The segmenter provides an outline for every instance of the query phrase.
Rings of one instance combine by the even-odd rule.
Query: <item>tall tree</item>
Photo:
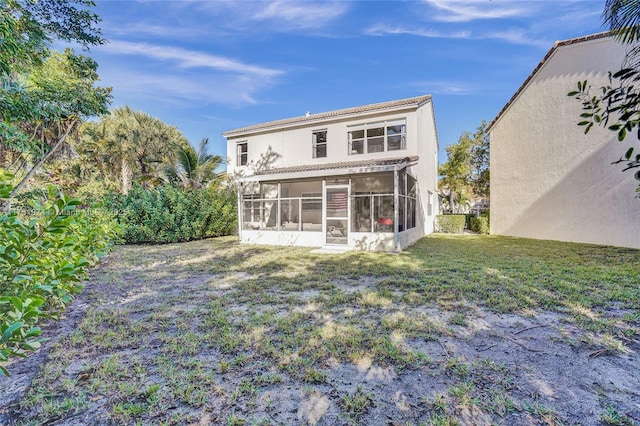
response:
[[[126,106],[114,109],[109,115],[104,115],[98,123],[88,123],[84,127],[82,147],[77,148],[85,152],[90,151],[93,156],[113,170],[117,170],[121,191],[126,194],[132,187],[134,181],[148,182],[152,178],[157,178],[155,174],[159,169],[158,165],[167,164],[174,164],[176,160],[175,147],[189,143],[179,130],[141,111],[135,111]]]
[[[603,23],[609,27],[613,36],[622,43],[626,43],[632,46],[628,51],[621,65],[622,70],[615,72],[609,72],[609,84],[601,87],[593,95],[591,86],[587,80],[577,82],[577,90],[569,92],[568,96],[574,97],[582,103],[583,111],[580,116],[582,120],[577,124],[584,127],[586,135],[594,125],[606,127],[610,131],[616,132],[618,141],[627,140],[627,136],[633,133],[637,136],[632,144],[618,160],[612,164],[624,164],[623,171],[634,171],[636,179],[640,180],[640,167],[640,87],[637,83],[640,79],[640,46],[636,44],[640,39],[640,0],[607,0],[602,15]],[[636,190],[640,193],[640,183]]]
[[[49,51],[49,45],[54,39],[78,43],[85,47],[105,42],[97,25],[100,18],[90,9],[96,4],[89,0],[0,0],[0,100],[0,167],[9,165],[28,166],[32,167],[14,190],[14,195],[36,171],[46,161],[65,143],[69,135],[74,133],[79,122],[88,116],[99,114],[106,111],[110,98],[109,90],[93,87],[98,79],[96,71],[97,64],[92,60],[68,50],[63,54]]]
[[[439,189],[442,195],[452,212],[457,213],[461,212],[465,203],[470,200],[470,195],[471,189],[469,183],[469,177],[471,172],[470,161],[470,146],[471,139],[468,132],[464,132],[457,143],[450,145],[446,148],[447,156],[447,161],[439,167]]]
[[[26,172],[14,189],[14,194],[18,192],[40,167],[48,160],[66,143],[69,136],[75,133],[80,122],[89,117],[107,112],[107,107],[111,99],[110,88],[97,87],[95,83],[99,80],[96,62],[86,56],[77,55],[68,48],[64,53],[52,52],[47,60],[33,69],[29,74],[23,77],[23,82],[0,91],[0,112],[5,123],[10,123],[7,134],[0,134],[1,149],[0,166],[7,166],[6,162],[7,152],[11,153],[15,173],[26,168]]]
[[[475,195],[488,201],[490,197],[490,140],[489,135],[486,131],[487,123],[483,120],[481,124],[473,135],[473,140],[471,148],[471,171],[470,182]]]
[[[489,138],[486,132],[486,124],[484,120],[475,133],[463,132],[456,144],[449,145],[446,149],[447,153],[447,161],[439,167],[439,187],[441,194],[453,212],[461,212],[465,203],[470,202],[475,199],[488,199],[490,194],[489,185]]]

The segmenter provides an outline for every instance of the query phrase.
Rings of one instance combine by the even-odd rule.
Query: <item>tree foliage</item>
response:
[[[208,138],[202,138],[196,150],[189,142],[178,144],[175,148],[176,156],[176,160],[174,164],[168,165],[164,172],[164,176],[171,181],[177,181],[182,187],[196,189],[215,181],[217,177],[217,169],[223,164],[224,160],[221,156],[208,153]]]
[[[176,147],[188,145],[187,140],[177,128],[166,123],[141,111],[135,111],[126,106],[112,110],[110,114],[103,115],[98,123],[85,123],[81,132],[81,139],[76,149],[89,157],[89,166],[95,165],[105,178],[111,179],[115,177],[120,181],[120,191],[125,194],[131,189],[135,181],[139,181],[145,186],[155,186],[163,181],[160,175],[164,165],[176,163]]]
[[[469,203],[475,199],[488,199],[490,194],[489,185],[489,137],[486,131],[486,122],[483,121],[474,134],[465,131],[460,137],[458,143],[450,145],[446,148],[447,154],[447,161],[439,167],[439,187],[441,195],[452,212],[460,212],[464,209],[464,205]]]
[[[640,0],[607,0],[602,16],[604,24],[609,27],[613,36],[620,42],[629,44],[629,48],[619,71],[615,72],[609,72],[609,83],[595,90],[587,80],[577,82],[577,90],[572,91],[567,94],[581,102],[583,111],[578,126],[584,127],[585,134],[589,132],[594,125],[604,127],[613,132],[617,132],[617,139],[621,142],[627,140],[627,135],[634,135],[635,143],[628,147],[620,158],[611,164],[623,164],[623,171],[635,171],[635,178],[640,180],[640,166],[640,84],[640,47],[634,44],[640,40]],[[640,193],[640,184],[635,191]]]
[[[22,174],[22,180],[14,189],[14,193],[21,189],[35,171],[67,142],[69,135],[75,135],[79,123],[89,117],[108,112],[107,107],[111,100],[111,89],[95,86],[99,79],[97,72],[97,63],[90,58],[76,54],[68,48],[64,53],[52,52],[46,61],[32,69],[30,73],[21,77],[21,81],[7,81],[0,93],[0,113],[5,124],[0,130],[0,166],[11,169],[15,174],[20,174],[22,170],[27,170],[26,175]]]
[[[640,0],[606,0],[604,10],[602,14],[603,23],[611,30],[615,37],[624,43],[629,43],[640,40]]]
[[[0,77],[5,78],[13,74],[20,74],[38,65],[48,57],[48,46],[55,39],[78,43],[85,47],[101,44],[105,42],[97,25],[100,21],[99,16],[90,9],[96,5],[90,0],[5,0],[0,3],[0,68]]]
[[[96,62],[86,56],[78,55],[68,48],[64,53],[52,51],[48,48],[52,41],[59,40],[78,43],[85,47],[105,42],[98,27],[99,17],[90,9],[96,4],[89,0],[7,0],[0,2],[0,112],[2,120],[0,126],[0,167],[9,168],[23,180],[13,189],[15,195],[39,168],[65,145],[69,136],[74,135],[78,124],[87,117],[105,113],[111,100],[110,89],[95,87],[98,79]]]

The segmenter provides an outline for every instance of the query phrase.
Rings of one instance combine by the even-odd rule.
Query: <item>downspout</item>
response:
[[[243,224],[242,220],[243,216],[243,210],[242,195],[243,183],[240,182],[238,185],[237,194],[237,200],[238,222],[238,229],[239,241],[242,242],[242,232]]]
[[[399,216],[399,175],[397,167],[394,171],[394,218],[393,222],[394,226],[394,251],[399,252],[401,251],[399,240],[399,222],[398,224]]]

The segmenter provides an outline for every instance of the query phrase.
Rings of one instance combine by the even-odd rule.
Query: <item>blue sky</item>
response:
[[[446,157],[443,147],[456,142],[463,131],[474,131],[483,119],[490,122],[556,41],[603,31],[600,21],[604,0],[460,1],[456,0],[299,2],[195,1],[123,1],[97,0],[97,11],[102,18],[101,29],[110,43],[91,49],[91,54],[98,62],[102,85],[113,87],[114,107],[126,105],[146,112],[176,126],[195,144],[204,136],[210,139],[213,153],[227,155],[223,131],[257,123],[344,108],[428,94],[433,96],[442,162]]]

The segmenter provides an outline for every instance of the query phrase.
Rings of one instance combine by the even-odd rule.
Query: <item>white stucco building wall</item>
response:
[[[433,232],[435,215],[438,211],[437,182],[437,160],[438,144],[433,105],[430,95],[350,108],[254,125],[226,132],[228,159],[228,174],[244,185],[255,183],[283,183],[312,179],[323,180],[322,232],[312,233],[286,231],[285,226],[278,225],[275,230],[252,229],[241,222],[240,242],[286,245],[319,246],[326,244],[326,232],[329,225],[326,213],[325,185],[332,179],[357,179],[370,174],[383,173],[409,173],[417,182],[416,211],[416,222],[415,227],[397,232],[357,232],[350,229],[347,245],[351,247],[389,251],[409,246],[423,236]],[[406,126],[404,149],[394,150],[386,149],[382,152],[354,154],[350,151],[349,132],[367,126],[376,127],[382,123],[391,126],[399,124]],[[312,134],[319,131],[326,132],[326,157],[314,158],[313,151]],[[246,146],[246,165],[238,165],[238,145]],[[351,219],[352,201],[350,197],[348,212]],[[244,206],[239,202],[239,211]]]
[[[578,81],[588,80],[596,92],[599,87],[608,83],[608,72],[619,70],[627,48],[604,34],[599,34],[557,43],[489,127],[491,144],[491,233],[494,234],[640,248],[640,200],[634,192],[638,184],[631,172],[621,172],[623,165],[613,165],[635,141],[618,142],[614,132],[595,126],[585,136],[584,128],[576,126],[582,112],[580,102],[566,94],[576,89]]]

